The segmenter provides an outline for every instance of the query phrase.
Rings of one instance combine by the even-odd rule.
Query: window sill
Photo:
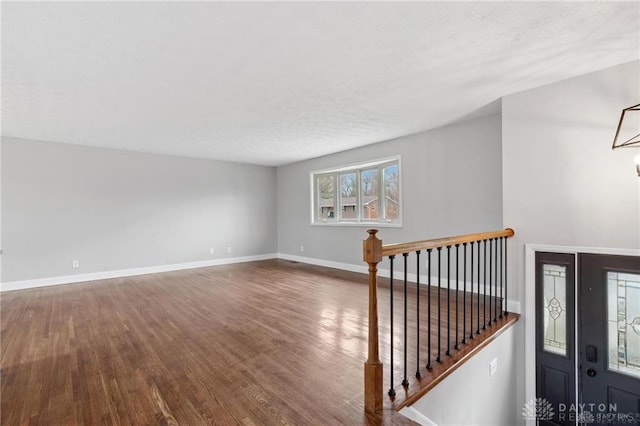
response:
[[[402,223],[384,222],[313,222],[310,226],[316,226],[323,227],[321,226],[334,227],[355,227],[378,228],[402,228]]]

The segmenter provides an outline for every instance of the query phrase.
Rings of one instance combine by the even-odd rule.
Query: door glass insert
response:
[[[608,369],[630,375],[640,378],[640,274],[616,272],[607,272],[607,294],[608,346]]]
[[[543,350],[553,353],[566,356],[567,347],[566,286],[566,266],[550,264],[543,264],[543,276],[544,284],[542,312],[544,320]]]

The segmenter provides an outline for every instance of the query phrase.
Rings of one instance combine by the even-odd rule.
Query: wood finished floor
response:
[[[304,425],[413,424],[387,405],[382,417],[368,417],[363,414],[363,367],[367,345],[367,283],[364,275],[279,260],[248,263],[2,293],[1,298],[1,425],[135,424]],[[380,287],[381,358],[388,367],[388,288]],[[402,353],[402,339],[395,339],[396,361]],[[395,315],[397,333],[402,333],[401,316]],[[401,381],[402,364],[395,367],[396,380]],[[409,311],[415,306],[415,292],[410,292]],[[385,391],[389,386],[388,371],[385,371]]]

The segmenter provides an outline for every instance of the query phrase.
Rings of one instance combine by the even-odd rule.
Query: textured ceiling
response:
[[[20,3],[2,2],[2,135],[8,136],[277,166],[426,130],[460,120],[502,96],[640,58],[640,2],[483,3],[436,2],[424,3],[218,3],[208,2]]]

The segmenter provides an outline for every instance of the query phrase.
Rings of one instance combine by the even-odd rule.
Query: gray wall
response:
[[[276,253],[276,172],[275,168],[44,142],[3,138],[2,143],[2,281],[5,282],[189,262],[272,253]],[[72,259],[80,260],[80,269],[71,269]],[[210,247],[215,249],[215,255],[208,254]],[[227,253],[227,246],[232,246],[232,254]]]
[[[631,63],[505,97],[502,106],[504,221],[516,230],[516,235],[511,243],[510,270],[513,295],[525,306],[531,305],[525,298],[525,285],[534,285],[525,281],[525,244],[535,244],[633,249],[640,249],[640,180],[636,174],[632,157],[638,153],[637,149],[610,150],[621,110],[640,101],[640,61]],[[535,333],[517,335],[516,353],[519,373],[517,382],[518,402],[515,408],[520,411],[524,402],[525,339],[532,343]],[[521,321],[526,324],[534,320],[535,313],[524,309]]]
[[[503,154],[504,214],[505,222],[516,229],[513,245],[517,254],[511,266],[518,285],[515,296],[523,294],[524,278],[524,244],[531,243],[618,248],[640,248],[640,203],[639,180],[636,173],[633,158],[639,151],[635,149],[610,150],[620,114],[622,109],[640,102],[640,61],[631,63],[509,96],[503,98]]]
[[[426,132],[281,167],[277,171],[278,204],[278,249],[280,253],[363,266],[361,242],[366,236],[366,229],[372,226],[310,226],[310,196],[309,171],[345,165],[400,154],[402,158],[402,188],[403,228],[381,228],[379,236],[387,243],[454,235],[502,228],[501,153],[501,116],[494,115],[460,123]],[[304,254],[299,251],[302,244],[305,248]]]
[[[415,403],[411,407],[439,426],[481,425],[492,426],[512,426],[521,421],[521,416],[513,408],[517,405],[516,396],[513,391],[518,373],[514,357],[516,336],[522,333],[521,325],[517,324],[505,331],[487,346],[457,369],[441,383]],[[489,363],[497,359],[497,371],[490,376]]]

